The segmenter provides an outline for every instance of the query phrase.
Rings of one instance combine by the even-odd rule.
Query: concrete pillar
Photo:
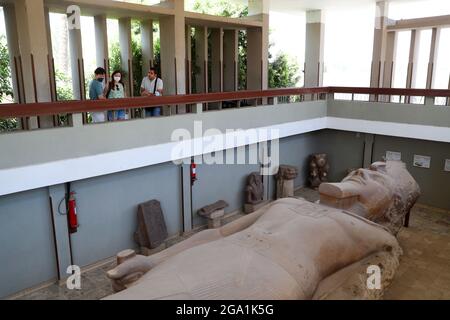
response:
[[[83,55],[82,44],[82,40],[81,29],[72,28],[74,29],[69,29],[69,43],[71,64],[72,82],[74,99],[83,100],[86,98],[84,80],[85,82],[84,69]]]
[[[323,86],[324,55],[324,36],[325,30],[324,15],[321,10],[306,11],[306,38],[305,61],[305,87],[319,87]]]
[[[395,53],[397,48],[396,45],[397,34],[394,30],[394,32],[388,32],[386,37],[386,41],[385,60],[383,66],[382,87],[387,88],[391,88],[392,86],[394,67],[394,61]]]
[[[54,66],[53,55],[53,51],[51,35],[50,20],[50,15],[49,8],[45,6],[45,22],[46,30],[48,37],[47,45],[48,49],[49,80],[50,86],[51,98],[52,102],[57,100],[56,86],[56,82]],[[55,122],[56,124],[56,120],[55,118]]]
[[[208,80],[208,34],[207,27],[196,27],[195,30],[196,65],[195,69],[197,72],[195,76],[196,80],[196,93],[207,93],[209,87]]]
[[[223,89],[228,92],[237,91],[238,87],[238,30],[225,30],[223,38],[223,62],[224,60],[223,69]]]
[[[183,217],[183,232],[186,233],[192,231],[193,222],[192,201],[192,188],[190,172],[190,164],[182,164],[181,167],[182,182],[183,202],[183,211],[182,209]],[[202,105],[200,105],[200,109],[202,109]]]
[[[62,201],[60,206],[60,201],[65,198],[66,192],[65,185],[57,185],[49,187],[49,194],[51,209],[53,228],[56,242],[55,244],[56,256],[58,264],[58,276],[60,280],[66,278],[71,275],[66,273],[67,269],[73,262],[71,258],[70,238],[68,231],[67,216],[63,214],[68,211],[67,210],[65,201]]]
[[[377,88],[381,86],[382,82],[386,58],[386,53],[387,39],[388,33],[386,27],[388,24],[388,16],[389,6],[387,1],[380,1],[376,3],[376,15],[375,19],[374,40],[373,48],[372,67],[371,77],[370,82],[370,87]]]
[[[48,38],[45,14],[44,0],[18,0],[14,2],[15,8],[15,18],[22,65],[24,99],[27,103],[38,102],[50,102],[52,99],[51,84],[49,80]],[[32,117],[28,120],[27,127],[31,129],[53,127],[53,116],[44,116],[42,117]]]
[[[249,16],[259,16],[263,24],[262,28],[247,28],[247,56],[251,59],[247,59],[247,90],[266,90],[268,87],[268,63],[269,41],[269,0],[249,0]]]
[[[432,29],[432,34],[430,48],[430,52],[428,65],[427,74],[426,89],[432,89],[434,82],[434,76],[436,68],[437,62],[439,44],[440,36],[440,29],[436,27]],[[435,97],[425,97],[425,105],[434,105],[435,101]]]
[[[141,20],[141,37],[143,61],[143,74],[146,75],[150,68],[154,66],[154,51],[153,46],[154,42],[153,37],[153,19]]]
[[[23,83],[20,60],[20,52],[18,32],[17,28],[16,19],[16,13],[14,5],[10,4],[7,4],[3,6],[7,39],[10,61],[12,79],[14,98],[15,103],[25,103],[26,100]]]
[[[191,30],[191,26],[187,24],[185,32],[185,37],[186,41],[185,43],[186,67],[185,65],[186,71],[186,93],[190,95],[193,91],[192,84],[192,49]]]
[[[99,15],[94,17],[95,34],[96,50],[96,62],[98,67],[104,67],[109,75],[109,51],[108,47],[107,24],[107,19],[105,15]]]
[[[131,43],[131,18],[119,18],[119,39],[121,55],[121,67],[122,71],[126,73],[126,81],[125,85],[128,96],[133,97],[133,80],[132,61],[133,57]]]
[[[364,168],[369,168],[372,163],[373,157],[373,146],[375,142],[375,135],[371,134],[365,134],[364,138],[365,138],[364,144],[364,148],[363,161]]]
[[[169,3],[174,9],[174,16],[164,17],[160,17],[161,61],[161,72],[165,85],[165,95],[181,94],[185,94],[186,86],[185,82],[186,76],[185,77],[186,68],[185,66],[186,52],[184,8],[184,0],[169,0],[164,3]],[[183,106],[177,111],[182,112]]]
[[[209,80],[211,83],[211,92],[223,92],[223,28],[214,28],[210,29],[211,39],[210,38],[211,52],[211,79]],[[216,103],[209,103],[209,109],[222,109],[222,105],[221,101]]]
[[[416,67],[418,59],[418,55],[420,43],[420,31],[416,30],[412,30],[411,33],[410,51],[409,56],[409,61],[407,75],[407,80],[406,87],[409,88],[415,87],[414,86],[416,79],[417,69]]]
[[[223,40],[223,28],[211,29],[211,60],[211,84],[212,92],[222,92],[223,90],[223,49],[224,45]]]
[[[427,83],[426,88],[428,89],[432,89],[434,84],[434,76],[436,68],[437,61],[438,55],[439,42],[440,42],[441,29],[436,27],[432,29],[432,34],[430,50],[430,54],[428,66],[427,79]]]

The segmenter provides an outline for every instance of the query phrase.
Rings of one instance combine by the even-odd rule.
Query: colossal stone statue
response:
[[[369,169],[359,169],[352,172],[340,183],[325,183],[321,184],[319,189],[320,197],[320,203],[341,209],[347,210],[387,227],[393,234],[397,234],[401,227],[403,222],[407,223],[410,211],[420,195],[420,188],[416,182],[407,170],[404,163],[396,161],[390,161],[388,162],[378,162],[371,165]]]
[[[115,288],[128,288],[106,299],[226,299],[233,300],[256,299],[299,299],[380,298],[380,290],[368,290],[366,284],[368,265],[380,265],[383,271],[383,286],[391,280],[396,270],[401,249],[396,239],[388,229],[369,220],[373,218],[380,220],[383,214],[389,214],[390,195],[399,193],[397,208],[408,209],[411,203],[402,203],[414,198],[403,197],[401,190],[405,185],[401,179],[406,179],[403,171],[392,173],[394,177],[389,177],[393,169],[390,165],[375,164],[376,171],[361,171],[366,174],[363,178],[358,174],[351,176],[340,185],[329,185],[329,197],[340,196],[338,190],[353,190],[350,196],[358,196],[366,211],[344,210],[292,198],[279,200],[218,229],[206,230],[166,250],[149,257],[135,256],[108,272],[108,276],[113,282]],[[378,190],[378,185],[388,182],[388,190]]]

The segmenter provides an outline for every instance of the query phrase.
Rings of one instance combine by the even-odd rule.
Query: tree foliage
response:
[[[1,102],[13,102],[13,90],[11,80],[11,74],[9,54],[6,42],[6,39],[4,35],[1,35],[0,38],[0,96]]]
[[[269,71],[269,88],[280,88],[295,87],[297,84],[300,78],[298,75],[299,67],[296,63],[291,61],[288,56],[284,53],[280,53],[270,64]]]

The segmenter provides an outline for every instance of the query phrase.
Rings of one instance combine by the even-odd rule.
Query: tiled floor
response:
[[[418,205],[413,210],[411,215],[410,228],[402,230],[399,234],[399,241],[404,251],[399,269],[393,283],[385,293],[385,299],[450,299],[450,212]],[[57,300],[76,299],[95,300],[100,299],[113,293],[111,287],[110,282],[106,276],[106,271],[114,268],[114,262],[102,266],[83,273],[82,278],[82,290],[68,290],[65,285],[60,286],[55,284],[28,294],[20,296],[16,299],[27,299],[40,300],[44,299]],[[295,194],[313,202],[318,201],[318,193],[310,189],[301,189]],[[172,245],[184,239],[180,238],[171,241],[168,245]],[[226,222],[240,217],[235,216]]]

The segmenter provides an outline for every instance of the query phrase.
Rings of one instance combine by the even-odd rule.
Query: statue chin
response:
[[[108,274],[118,292],[105,299],[184,299],[245,300],[306,299],[379,299],[384,290],[371,290],[367,286],[367,266],[381,266],[383,270],[381,284],[384,289],[393,279],[402,251],[394,235],[406,214],[414,204],[420,192],[417,184],[402,165],[389,163],[382,166],[375,166],[370,170],[362,169],[352,173],[340,184],[321,184],[321,203],[311,203],[303,199],[285,198],[275,202],[222,227],[203,231],[176,245],[149,257],[137,256],[132,254]]]

